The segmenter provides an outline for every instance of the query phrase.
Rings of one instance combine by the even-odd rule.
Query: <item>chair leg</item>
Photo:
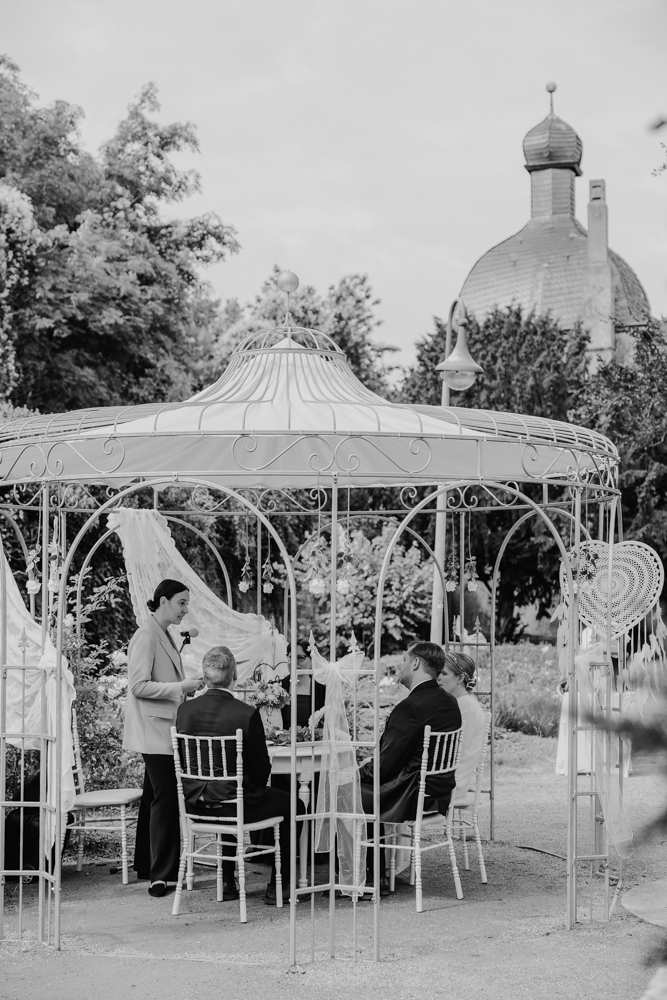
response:
[[[191,859],[188,852],[188,845],[184,844],[183,850],[181,856],[179,866],[178,876],[173,905],[172,910],[172,915],[176,917],[179,913],[181,897],[186,868],[186,863],[189,863]],[[193,838],[190,838],[190,847]]]
[[[78,843],[77,850],[77,862],[76,867],[77,873],[82,870],[84,848],[86,813],[83,809],[80,814],[79,823],[79,827],[77,839]]]
[[[421,837],[420,833],[416,833],[414,839],[414,855],[416,898],[416,912],[423,912],[422,876],[421,861]]]
[[[240,923],[247,923],[246,898],[245,873],[244,850],[244,843],[242,835],[237,838],[237,847],[236,856],[238,868],[239,888]]]
[[[473,826],[476,845],[478,854],[478,858],[480,870],[481,880],[483,884],[487,884],[487,878],[485,864],[482,849],[481,839],[478,822],[478,814],[473,812]]]
[[[128,868],[127,832],[126,813],[126,806],[121,804],[120,811],[121,835],[121,858],[122,880],[122,884],[127,885],[129,881]]]
[[[282,873],[281,866],[280,845],[279,824],[274,825],[275,864],[276,886],[276,907],[283,907],[282,884]]]
[[[414,887],[415,883],[415,841],[414,828],[411,832],[410,859],[409,878],[409,884]]]
[[[396,843],[397,839],[395,831],[390,837],[390,844],[392,845],[389,852],[390,856],[389,877],[389,885],[391,893],[395,891],[396,865]]]
[[[467,836],[467,824],[465,820],[461,818],[461,814],[459,814],[460,822],[459,828],[462,842],[463,862],[463,867],[466,871],[470,870]]]
[[[217,867],[216,878],[217,902],[223,902],[223,862],[222,858],[223,854],[222,839],[221,834],[217,833],[216,836],[216,857]]]
[[[193,890],[194,884],[194,859],[195,839],[194,835],[190,835],[187,853],[187,866],[186,889],[189,891]]]
[[[455,886],[457,899],[462,899],[463,895],[460,877],[457,864],[453,840],[452,833],[452,823],[448,822],[445,829],[450,858]]]

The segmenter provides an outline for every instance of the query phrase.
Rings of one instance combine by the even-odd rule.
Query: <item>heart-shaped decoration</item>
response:
[[[580,556],[581,562],[579,588],[579,617],[582,622],[602,635],[607,633],[607,607],[611,603],[611,637],[616,638],[627,633],[644,619],[658,602],[664,583],[664,567],[657,553],[649,546],[641,542],[629,541],[615,543],[613,547],[611,573],[611,601],[609,601],[609,545],[601,541],[586,541],[581,545]],[[560,575],[561,590],[566,604],[568,600],[567,576],[561,560]],[[576,567],[576,554],[571,552],[572,566]]]

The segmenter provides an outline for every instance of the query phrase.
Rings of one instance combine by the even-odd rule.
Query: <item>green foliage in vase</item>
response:
[[[341,651],[354,633],[360,647],[369,655],[373,655],[378,581],[386,549],[395,529],[395,524],[385,524],[380,532],[370,536],[361,527],[350,531],[349,536],[341,528],[339,536],[338,578],[349,580],[349,589],[336,595],[336,622]],[[404,648],[413,639],[427,637],[430,626],[432,571],[418,544],[396,545],[387,574],[383,597],[382,653]],[[306,589],[313,579],[327,581],[322,593],[319,588],[311,589],[310,616],[303,624],[303,631],[313,628],[318,644],[326,645],[329,637],[330,600],[328,584],[330,572],[330,550],[325,539],[324,545],[307,548],[295,568],[297,579]]]

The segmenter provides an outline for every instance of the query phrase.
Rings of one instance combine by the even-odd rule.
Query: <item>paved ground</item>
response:
[[[610,924],[581,922],[573,932],[565,931],[565,865],[561,859],[525,847],[565,854],[565,779],[553,775],[555,741],[510,735],[500,742],[496,841],[484,844],[490,883],[482,887],[475,864],[463,877],[465,899],[456,902],[448,862],[439,851],[429,856],[425,870],[425,913],[415,914],[413,891],[405,883],[381,907],[382,962],[371,962],[373,908],[367,904],[357,909],[357,958],[352,960],[352,903],[337,903],[337,960],[328,958],[328,902],[300,905],[297,931],[299,971],[288,970],[289,912],[266,908],[261,900],[267,871],[258,868],[251,871],[248,925],[240,926],[236,903],[215,904],[213,881],[200,877],[195,891],[184,896],[181,917],[171,917],[171,897],[156,901],[147,895],[144,882],[122,887],[118,876],[109,875],[109,860],[90,862],[79,875],[70,857],[64,874],[63,949],[59,954],[34,943],[34,905],[28,905],[26,937],[18,943],[12,905],[17,887],[9,886],[8,938],[0,947],[0,996],[5,1000],[66,1000],[77,994],[91,1000],[140,996],[146,1000],[169,998],[260,997],[265,993],[277,998],[337,998],[358,995],[368,998],[492,997],[496,1000],[582,997],[627,1000],[640,997],[652,973],[656,952],[664,942],[664,931],[641,921],[617,904]],[[626,786],[629,809],[636,830],[651,818],[666,795],[658,760],[646,756],[635,762],[635,773]],[[626,888],[667,876],[666,841],[641,845],[625,870]],[[591,886],[582,878],[582,917],[591,895],[598,910],[602,899],[601,879],[595,877]],[[314,939],[314,961],[311,951],[311,926]]]

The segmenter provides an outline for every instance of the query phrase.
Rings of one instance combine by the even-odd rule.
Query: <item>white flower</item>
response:
[[[127,663],[127,656],[126,652],[122,650],[118,650],[111,655],[111,662],[116,666],[121,666]]]
[[[239,589],[242,593],[246,593],[249,589],[249,583],[246,581],[242,580],[239,585]]]
[[[468,591],[472,592],[476,591],[477,587],[477,582],[473,580],[471,580],[467,583],[467,587]]]
[[[41,589],[41,584],[36,580],[32,579],[28,581],[26,587],[29,594],[34,594],[38,593]]]
[[[453,592],[456,590],[457,586],[455,582],[453,581],[447,581],[446,586],[446,590],[449,592]]]
[[[342,578],[337,581],[336,587],[338,594],[345,595],[349,593],[351,585],[349,579]]]
[[[322,579],[316,577],[309,581],[308,586],[311,594],[315,596],[322,596],[326,590],[325,583]]]
[[[263,592],[267,594],[268,594],[272,593],[273,589],[274,589],[273,584],[269,582],[265,582],[264,584],[263,582]]]
[[[54,594],[58,592],[59,588],[59,584],[57,580],[50,579],[47,584],[47,589],[49,592]]]
[[[75,626],[75,620],[73,614],[69,613],[63,618],[64,627],[71,628]]]

